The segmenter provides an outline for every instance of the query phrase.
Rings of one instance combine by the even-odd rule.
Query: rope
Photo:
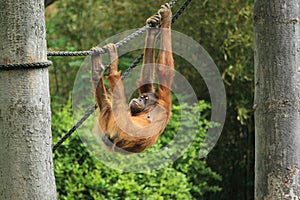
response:
[[[68,138],[75,132],[77,128],[78,128],[82,125],[84,121],[86,121],[91,114],[97,109],[97,105],[94,105],[94,106],[90,108],[78,122],[63,136],[52,148],[52,152],[53,152]]]
[[[7,70],[24,69],[41,68],[45,68],[51,66],[52,64],[52,62],[50,61],[46,61],[44,62],[40,62],[26,63],[10,64],[0,64],[0,70]]]
[[[68,132],[53,146],[52,151],[53,152],[69,137],[76,131],[76,129],[80,127],[97,108],[99,106],[95,105],[89,109],[84,115]],[[124,80],[129,74],[138,64],[143,59],[144,53],[141,53],[128,69],[122,74],[121,79],[122,80]],[[185,0],[185,1],[181,6],[177,12],[173,16],[172,20],[172,24],[174,23],[187,7],[190,4],[191,0]],[[173,0],[169,2],[170,6],[172,6],[175,4],[177,0]],[[125,43],[121,42],[126,40],[124,38],[122,41],[118,42],[121,46],[125,44]],[[140,29],[142,29],[147,26],[145,26]]]
[[[61,51],[47,52],[47,56],[88,56],[92,55],[93,52],[89,50],[90,51],[76,51],[72,52],[68,51]]]
[[[132,64],[131,66],[127,68],[127,69],[123,74],[122,72],[122,77],[120,78],[126,78],[135,67],[142,61],[144,54],[145,53],[141,53]],[[191,0],[186,0],[173,16],[172,19],[172,24],[175,23],[175,22],[178,18],[184,11],[191,2]],[[173,4],[177,3],[175,2],[177,1],[173,2]]]
[[[145,53],[141,53],[134,61],[131,65],[131,66],[127,68],[125,72],[123,73],[122,74],[121,78],[122,80],[126,78],[135,67],[142,61],[144,54]]]
[[[97,52],[95,50],[81,51],[75,51],[71,52],[67,51],[59,51],[47,52],[47,56],[90,56],[94,54],[94,53],[98,53],[103,54],[107,52],[105,49],[101,48],[101,50]],[[130,41],[144,33],[147,29],[152,28],[148,25],[146,25],[144,26],[128,36],[123,39],[115,44],[116,47],[119,48],[122,46],[123,46],[129,42]],[[169,4],[171,8],[173,7],[177,0],[171,0],[169,3]]]

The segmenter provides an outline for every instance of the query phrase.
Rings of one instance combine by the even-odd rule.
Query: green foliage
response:
[[[253,0],[247,0],[243,1],[237,0],[224,0],[220,1],[214,0],[210,0],[194,5],[193,9],[201,12],[189,12],[189,16],[184,17],[187,21],[186,33],[197,39],[210,54],[219,68],[226,88],[228,106],[225,126],[217,145],[209,156],[209,163],[212,168],[221,174],[223,179],[221,187],[223,188],[222,193],[210,195],[208,199],[224,199],[228,200],[233,199],[254,199],[254,131],[253,112],[252,108],[253,104],[254,85],[253,68],[254,63],[253,54],[253,26],[252,22],[253,16]],[[197,27],[192,28],[196,23]],[[205,94],[204,90],[201,94]],[[176,28],[177,24],[173,27]]]
[[[221,70],[223,79],[227,85],[227,91],[230,98],[229,105],[232,110],[232,116],[244,126],[251,117],[251,112],[253,92],[253,41],[252,10],[253,2],[249,0],[241,2],[237,0],[232,1],[228,0],[219,1],[215,0],[207,1],[195,1],[191,5],[178,21],[174,24],[173,29],[191,36],[202,45],[210,54]],[[158,1],[151,0],[142,2],[137,0],[128,1],[86,0],[82,1],[68,0],[62,0],[54,4],[54,9],[50,9],[47,13],[47,38],[49,50],[87,50],[103,41],[107,38],[123,31],[143,26],[147,17],[155,13],[159,5],[166,2],[162,0]],[[75,74],[81,62],[76,58],[53,58],[56,69],[51,70],[51,75],[55,77],[56,83],[51,84],[54,90],[54,85],[59,96],[66,96],[71,89],[71,84],[75,77]],[[203,82],[199,81],[198,73],[194,73],[192,67],[182,59],[178,58],[175,63],[178,70],[187,77],[194,86],[196,93],[208,95]],[[175,12],[181,2],[179,0],[173,9]],[[203,97],[208,100],[208,96],[201,96]]]
[[[67,140],[60,148],[56,150],[54,156],[55,174],[59,199],[73,200],[82,199],[88,200],[91,199],[199,199],[208,191],[220,191],[219,187],[209,184],[214,180],[220,180],[220,176],[207,167],[205,159],[199,160],[199,151],[209,124],[203,115],[200,121],[194,116],[198,111],[204,112],[209,106],[203,102],[198,103],[200,104],[193,107],[185,106],[185,112],[181,113],[179,106],[173,106],[173,118],[161,138],[152,150],[163,147],[176,133],[180,126],[184,126],[189,127],[194,125],[197,129],[197,134],[192,144],[184,154],[173,164],[159,170],[147,173],[128,173],[122,172],[109,168],[94,157],[85,147],[76,133]],[[56,142],[73,123],[71,115],[71,103],[70,101],[63,107],[55,103],[52,105],[53,115],[52,125],[54,136],[53,141]],[[180,114],[186,117],[181,124],[175,120],[180,118]],[[186,135],[191,135],[187,132]]]
[[[194,0],[188,8],[173,26],[173,29],[192,37],[207,50],[219,68],[226,87],[228,106],[226,123],[217,147],[210,153],[209,162],[212,168],[222,175],[222,193],[208,195],[205,199],[253,199],[254,161],[254,133],[252,103],[254,90],[253,77],[253,27],[252,23],[253,15],[253,0],[201,0]],[[155,13],[160,4],[168,2],[164,0],[151,0],[147,1],[127,0],[110,1],[106,0],[84,0],[80,1],[70,0],[60,0],[46,10],[47,22],[47,38],[49,50],[87,50],[115,34],[144,25],[146,18]],[[50,81],[52,102],[65,102],[72,87],[80,63],[84,59],[79,57],[59,58],[51,58],[55,66],[50,68]],[[208,92],[204,83],[190,64],[175,54],[175,68],[188,79],[200,99],[210,100]],[[178,2],[172,10],[176,11],[182,0]],[[136,58],[125,55],[130,59]]]

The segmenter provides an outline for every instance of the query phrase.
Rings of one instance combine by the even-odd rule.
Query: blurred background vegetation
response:
[[[198,134],[193,144],[185,154],[171,166],[146,174],[123,173],[109,168],[89,154],[76,133],[61,147],[54,154],[55,172],[59,199],[196,199],[231,199],[253,199],[254,169],[254,134],[252,104],[253,96],[253,27],[252,23],[253,11],[253,0],[194,0],[188,8],[173,26],[173,29],[191,37],[206,49],[218,67],[225,84],[227,96],[227,114],[225,127],[216,146],[207,158],[199,160],[197,156],[199,144],[203,139],[205,132],[210,125],[205,117],[209,117],[209,106],[210,98],[205,84],[190,64],[178,56],[175,56],[175,68],[179,71],[189,80],[200,100],[199,105],[202,115],[200,119]],[[147,18],[156,12],[160,5],[166,2],[161,0],[140,1],[136,0],[58,0],[46,8],[47,41],[49,50],[87,50],[114,35],[123,31],[143,26]],[[53,141],[56,142],[73,124],[70,94],[72,90],[77,71],[85,57],[50,57],[55,66],[50,67],[50,85],[53,117]],[[157,145],[160,146],[167,137],[172,137],[172,131],[178,125],[174,119],[169,124],[164,136]],[[123,60],[124,65],[129,64],[135,57],[134,53],[126,56]],[[179,0],[172,10],[175,12],[183,1]],[[176,111],[176,105],[173,105],[173,119],[179,115]]]

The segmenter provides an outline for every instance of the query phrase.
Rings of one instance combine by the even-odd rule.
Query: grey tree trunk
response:
[[[48,68],[42,69],[12,70],[0,70],[0,200],[16,200],[20,199],[25,200],[51,200],[56,199],[56,193],[51,146],[52,139],[51,134],[51,118],[48,77]],[[32,62],[47,61],[46,50],[44,10],[44,0],[0,0],[0,64]]]
[[[299,200],[300,196],[300,89],[300,0],[255,0],[255,12],[254,16],[255,30],[255,98],[254,102],[255,112],[255,127],[256,131],[255,146],[255,199],[260,200]]]

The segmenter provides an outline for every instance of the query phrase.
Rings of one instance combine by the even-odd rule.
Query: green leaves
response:
[[[200,110],[203,112],[210,106],[202,101],[197,105],[192,106],[184,105],[180,106],[173,105],[173,116],[166,130],[152,150],[159,149],[172,139],[175,135],[180,126],[194,126],[198,127],[198,133],[193,143],[182,156],[174,164],[153,172],[145,174],[139,173],[126,173],[117,171],[106,166],[89,153],[81,141],[78,135],[75,133],[59,148],[55,152],[54,156],[55,172],[58,196],[61,199],[72,200],[83,199],[87,200],[92,199],[189,199],[197,199],[203,195],[206,191],[219,191],[220,188],[208,183],[213,180],[220,180],[219,176],[208,168],[207,168],[205,160],[199,160],[198,156],[198,151],[203,140],[207,129],[209,125],[208,121],[203,116],[198,119],[192,116]],[[69,100],[66,106],[61,107],[55,102],[52,107],[53,113],[53,141],[56,142],[73,123],[71,115],[71,103]],[[176,120],[180,118],[180,114],[184,115],[181,123]],[[182,114],[180,110],[186,110]],[[190,132],[185,134],[189,136]]]
[[[178,21],[173,25],[173,29],[190,36],[207,50],[218,67],[225,83],[228,100],[227,120],[218,146],[211,155],[210,164],[219,172],[223,174],[223,185],[225,190],[212,199],[242,199],[247,194],[251,200],[253,186],[253,140],[253,117],[252,104],[254,87],[253,80],[253,27],[252,23],[253,13],[253,0],[240,1],[236,0],[203,0],[201,1],[193,1],[191,5]],[[156,12],[160,5],[167,1],[150,1],[130,0],[115,1],[101,0],[97,1],[91,0],[78,1],[74,0],[62,0],[46,9],[47,18],[47,39],[49,50],[87,50],[103,41],[107,38],[126,30],[143,26],[147,18]],[[52,102],[65,103],[72,88],[79,65],[83,58],[50,57],[54,64],[49,68],[50,74],[50,82]],[[206,86],[192,66],[179,56],[174,55],[175,61],[175,68],[187,78],[200,99],[210,100]],[[62,110],[61,116],[56,110],[53,118],[55,130],[61,134],[72,125],[72,119],[68,114],[65,108],[53,108]],[[60,162],[76,162],[75,154],[81,144],[75,133],[71,140],[75,140],[76,142],[67,141],[67,148],[60,148],[59,153],[72,159],[68,161],[63,160]],[[110,183],[95,183],[88,178],[91,183],[86,190],[91,191],[86,199],[104,199],[103,192],[110,190],[105,185]],[[169,124],[167,131],[155,148],[168,143],[180,126],[179,115],[174,115]],[[195,166],[189,157],[196,157],[196,150],[182,156],[182,162],[188,165],[178,164],[176,170],[186,174],[189,170],[189,166]],[[207,181],[201,176],[201,183],[193,183],[193,187],[187,187],[194,197],[201,194],[198,189],[203,192],[207,184],[211,186],[211,181]],[[127,54],[119,61],[122,71],[127,67],[130,61],[136,59],[132,54]],[[210,125],[201,119],[198,124],[205,129]],[[189,176],[189,182],[198,179],[199,173]],[[145,186],[142,191],[150,191],[146,196],[155,190]],[[82,160],[90,155],[82,149]],[[91,165],[102,170],[104,166],[97,164]],[[176,11],[182,1],[178,1],[173,10]],[[173,107],[174,112],[180,111],[180,107]],[[206,177],[218,178],[212,173]],[[189,122],[185,122],[184,127],[190,126]],[[91,169],[90,173],[97,177],[104,174],[96,176]],[[90,189],[94,184],[98,189]],[[117,172],[112,175],[119,177]],[[202,135],[202,129],[198,133]],[[201,140],[202,136],[195,140]],[[145,174],[143,180],[147,180]],[[83,85],[80,89],[85,90]],[[58,115],[58,120],[54,119]],[[58,139],[56,135],[54,141]]]

